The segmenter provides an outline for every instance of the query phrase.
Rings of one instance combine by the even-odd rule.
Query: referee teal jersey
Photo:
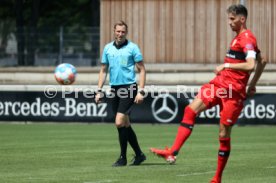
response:
[[[101,64],[107,64],[109,68],[110,78],[110,85],[113,86],[132,84],[136,82],[135,63],[143,61],[143,57],[138,46],[134,43],[130,41],[126,40],[126,41],[123,45],[117,46],[114,41],[110,43],[109,43],[104,47]]]

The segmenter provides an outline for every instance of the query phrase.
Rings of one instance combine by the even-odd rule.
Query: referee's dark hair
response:
[[[127,33],[128,31],[128,25],[123,21],[121,20],[117,22],[114,24],[114,31],[116,28],[116,26],[125,26],[126,28]]]
[[[235,5],[231,5],[227,10],[228,15],[230,13],[232,13],[236,15],[243,15],[246,19],[248,15],[248,13],[247,8],[245,6],[241,4],[233,4]]]

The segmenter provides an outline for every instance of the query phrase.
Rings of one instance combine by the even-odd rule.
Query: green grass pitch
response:
[[[194,130],[193,133],[182,149],[178,157],[175,165],[169,165],[159,158],[148,152],[150,147],[158,147],[162,148],[166,145],[171,145],[174,139],[178,125],[166,125],[134,124],[132,125],[135,130],[140,141],[140,145],[147,156],[147,160],[140,166],[134,167],[130,166],[115,168],[110,166],[118,158],[119,148],[117,137],[117,131],[113,124],[53,124],[49,123],[23,124],[12,124],[2,123],[0,126],[0,183],[108,183],[176,183],[180,182],[191,183],[200,183],[209,182],[213,175],[216,168],[218,145],[218,126],[214,125],[197,125]],[[272,183],[276,182],[276,126],[247,126],[243,127],[235,126],[232,132],[232,149],[230,158],[224,173],[223,183]],[[128,145],[128,163],[132,158],[133,150]]]

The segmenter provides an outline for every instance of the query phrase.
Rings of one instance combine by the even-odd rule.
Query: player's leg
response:
[[[184,109],[184,115],[179,127],[178,126],[178,131],[173,145],[171,148],[172,153],[175,157],[177,155],[180,149],[186,140],[188,139],[192,132],[197,114],[206,109],[206,105],[204,104],[203,100],[199,98],[195,98],[195,100]]]
[[[151,148],[150,150],[157,155],[163,157],[166,161],[170,163],[174,163],[175,161],[176,156],[184,143],[189,137],[191,135],[197,114],[206,109],[217,104],[216,98],[211,98],[211,89],[212,89],[210,84],[206,84],[204,85],[203,85],[199,93],[192,103],[187,106],[184,110],[184,115],[180,125],[174,142],[172,147],[170,149],[166,148],[165,150],[155,149],[157,148]]]
[[[171,164],[175,163],[176,159],[176,156],[180,150],[180,149],[185,142],[189,137],[191,135],[192,131],[195,121],[196,115],[200,112],[206,109],[206,105],[204,103],[200,98],[196,98],[193,102],[186,107],[184,111],[184,115],[180,125],[178,128],[177,134],[175,138],[174,142],[171,148],[167,148],[167,147],[163,150],[164,149],[151,148],[150,151],[159,156],[164,158],[167,162]]]
[[[191,104],[190,104],[186,107],[184,111],[184,115],[180,125],[178,129],[178,132],[176,138],[172,147],[171,146],[171,151],[174,156],[176,156],[184,143],[189,137],[191,135],[194,125],[196,116],[201,112],[218,104],[219,100],[214,94],[218,88],[213,85],[209,84],[204,84],[201,88],[198,94]]]
[[[238,118],[242,110],[243,106],[243,101],[238,94],[234,93],[232,98],[228,99],[224,99],[222,100],[220,125],[219,136],[219,145],[220,143],[218,154],[218,158],[217,167],[215,175],[211,181],[211,183],[220,183],[221,181],[223,171],[227,163],[228,159],[230,155],[231,147],[231,130],[233,125],[234,125]]]
[[[211,181],[211,183],[221,183],[222,174],[224,169],[226,165],[230,154],[231,148],[231,132],[232,126],[226,125],[222,123],[220,123],[219,136],[219,142],[220,146],[219,147],[218,156],[217,169],[215,175]]]

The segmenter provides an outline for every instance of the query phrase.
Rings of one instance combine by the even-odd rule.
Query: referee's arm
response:
[[[138,62],[136,64],[137,69],[139,73],[139,87],[138,91],[139,91],[136,96],[134,102],[138,104],[141,104],[143,102],[145,93],[144,90],[145,85],[146,73],[145,67],[142,61]]]
[[[137,62],[136,65],[137,69],[139,73],[139,89],[142,89],[143,90],[145,86],[146,75],[146,71],[143,61],[139,61],[141,62]]]
[[[98,84],[98,88],[96,92],[95,101],[96,103],[100,103],[103,96],[102,89],[103,86],[105,82],[107,75],[107,69],[108,65],[106,64],[102,64],[100,69],[99,76]]]
[[[100,72],[99,73],[98,88],[98,89],[102,89],[103,86],[105,82],[107,75],[107,64],[101,64]]]

